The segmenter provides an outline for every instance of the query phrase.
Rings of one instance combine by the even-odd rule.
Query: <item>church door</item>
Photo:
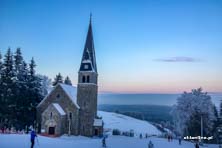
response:
[[[94,135],[97,136],[98,136],[98,129],[95,129],[95,131]]]
[[[49,127],[49,133],[48,134],[50,135],[54,135],[55,133],[55,127]]]

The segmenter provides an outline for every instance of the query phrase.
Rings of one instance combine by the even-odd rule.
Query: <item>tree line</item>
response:
[[[35,69],[36,65],[33,57],[28,64],[24,59],[20,48],[16,49],[15,53],[12,52],[10,48],[9,48],[4,56],[0,53],[0,128],[5,127],[7,128],[14,127],[18,130],[25,129],[25,127],[29,126],[34,124],[36,117],[36,107],[38,103],[42,100],[44,96],[42,79],[37,75]]]
[[[17,48],[14,54],[9,47],[4,56],[3,57],[0,51],[0,128],[6,128],[15,127],[17,131],[24,129],[30,126],[35,126],[36,114],[36,107],[47,94],[51,91],[52,87],[57,85],[59,83],[63,83],[68,85],[72,85],[71,79],[67,76],[63,81],[63,76],[59,73],[55,76],[53,83],[47,76],[41,75],[36,73],[36,64],[33,57],[28,64],[24,59],[20,48]]]

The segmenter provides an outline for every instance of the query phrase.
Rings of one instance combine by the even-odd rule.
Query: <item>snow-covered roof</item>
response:
[[[53,105],[56,109],[61,115],[66,115],[66,114],[62,108],[58,103],[53,103]]]
[[[78,104],[77,103],[77,88],[70,85],[63,84],[59,84],[69,97],[76,106],[78,108],[80,108]]]
[[[43,103],[54,90],[57,86],[61,86],[62,88],[71,100],[76,106],[78,109],[80,108],[78,104],[77,103],[77,88],[73,86],[59,83],[59,84],[54,87],[45,97],[37,106],[38,107]]]
[[[94,119],[94,123],[93,126],[102,126],[103,122],[102,119]]]

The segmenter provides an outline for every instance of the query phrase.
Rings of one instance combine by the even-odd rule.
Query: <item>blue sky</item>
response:
[[[79,67],[88,27],[90,11],[93,14],[92,19],[99,77],[99,87],[100,91],[150,93],[179,93],[184,91],[188,91],[193,88],[202,87],[205,91],[214,92],[222,92],[222,5],[222,1],[216,0],[199,0],[194,1],[184,0],[177,1],[172,0],[120,1],[115,0],[111,1],[106,1],[88,0],[90,1],[46,0],[33,1],[27,0],[0,0],[0,50],[3,54],[9,46],[14,50],[18,47],[22,49],[24,56],[27,61],[34,57],[38,66],[37,71],[52,78],[59,72],[64,76],[69,75],[75,85],[77,82],[77,74]]]

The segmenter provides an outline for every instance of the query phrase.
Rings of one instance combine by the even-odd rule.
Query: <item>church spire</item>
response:
[[[93,71],[97,73],[96,59],[95,54],[94,43],[93,39],[92,24],[92,15],[90,12],[90,17],[88,31],[85,44],[83,54],[81,63],[80,68],[79,72],[80,71]]]

